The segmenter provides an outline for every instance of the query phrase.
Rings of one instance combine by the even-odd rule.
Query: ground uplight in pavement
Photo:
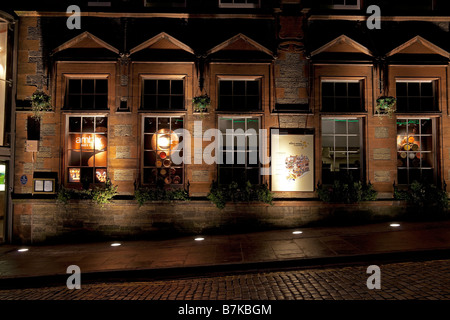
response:
[[[119,243],[112,243],[111,246],[114,247],[121,246],[121,244]]]
[[[396,223],[393,223],[389,225],[392,227],[400,227],[400,224]]]
[[[26,252],[30,249],[24,248],[16,250],[19,252]]]
[[[295,231],[291,233],[295,235],[302,234],[302,231]]]
[[[203,237],[198,237],[193,240],[198,241],[202,241],[206,239]]]

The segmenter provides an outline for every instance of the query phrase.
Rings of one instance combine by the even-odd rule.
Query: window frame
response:
[[[95,182],[96,169],[94,156],[94,166],[90,167],[81,165],[81,158],[80,161],[80,166],[70,166],[69,161],[70,157],[69,152],[77,149],[69,149],[69,142],[70,134],[78,134],[83,135],[82,127],[80,132],[70,132],[70,118],[74,117],[78,117],[83,118],[93,117],[95,122],[95,118],[107,118],[107,128],[103,135],[106,135],[106,148],[104,148],[106,153],[106,167],[97,167],[106,170],[106,175],[108,178],[109,168],[109,118],[107,114],[97,113],[88,114],[84,113],[77,114],[73,113],[66,116],[65,144],[64,151],[64,179],[65,185],[69,187],[73,187],[82,185],[81,176],[81,168],[93,168],[93,179],[91,183],[93,185],[97,185],[105,183],[103,182]],[[80,182],[69,182],[69,168],[77,168],[80,168]],[[103,134],[100,132],[96,132],[95,129],[95,123],[94,125],[94,132],[88,132],[85,134]],[[80,146],[80,153],[82,149]]]
[[[170,131],[171,129],[171,122],[172,118],[178,118],[183,119],[183,129],[187,130],[186,129],[186,116],[183,114],[143,114],[141,118],[141,136],[140,134],[141,139],[140,166],[141,173],[140,176],[140,185],[148,187],[157,187],[157,181],[155,184],[147,183],[145,181],[145,169],[150,168],[157,169],[158,167],[156,163],[157,158],[155,158],[155,166],[145,166],[145,151],[153,151],[157,152],[157,150],[149,149],[145,149],[145,136],[146,134],[150,135],[155,133],[145,133],[145,118],[169,118],[170,124]],[[168,167],[169,168],[182,169],[182,183],[178,184],[170,183],[172,184],[164,184],[169,188],[184,188],[186,184],[186,165],[184,162],[180,165],[176,165]],[[158,132],[158,127],[155,132]],[[183,137],[184,140],[187,137]],[[165,168],[162,165],[161,168]]]
[[[140,99],[140,104],[139,111],[146,112],[182,112],[187,110],[186,95],[187,97],[187,75],[141,75],[140,84],[140,91],[139,95]],[[183,109],[171,109],[173,108],[161,109],[162,108],[151,109],[145,108],[144,104],[145,88],[145,80],[168,81],[179,80],[183,81]],[[154,96],[158,97],[159,93],[157,92]],[[172,93],[170,92],[168,96],[171,97]]]
[[[170,0],[166,1],[163,1],[163,3],[152,3],[152,0],[145,0],[144,7],[168,7],[181,8],[185,8],[186,6],[186,0],[184,0],[184,4],[178,3],[174,3]]]
[[[238,168],[243,168],[247,176],[247,170],[257,170],[256,167],[259,170],[258,175],[258,185],[263,183],[261,175],[261,169],[263,166],[261,162],[259,157],[261,148],[260,141],[261,143],[260,135],[260,131],[262,127],[262,116],[250,115],[219,115],[217,119],[218,119],[218,127],[220,130],[220,120],[224,118],[233,120],[238,119],[245,119],[245,126],[244,133],[248,131],[247,123],[247,119],[258,119],[258,129],[257,134],[258,144],[256,154],[257,152],[257,164],[250,165],[248,160],[249,148],[247,137],[250,135],[245,134],[245,152],[244,150],[246,156],[245,160],[245,164],[231,164],[231,167],[224,167],[227,168],[234,169],[235,165],[242,166]],[[227,150],[223,140],[223,145],[218,145],[219,157],[226,160],[226,156]],[[232,142],[233,163],[235,159],[235,154],[237,151],[234,146],[235,137],[234,130],[234,124],[233,127],[233,136]],[[220,168],[225,164],[217,164],[217,178],[219,184],[223,184],[220,179]],[[226,139],[226,131],[221,133],[223,138]],[[239,181],[232,180],[232,181],[239,182]]]
[[[234,1],[236,0],[231,0],[232,2],[233,3],[222,3],[222,0],[218,0],[218,4],[219,8],[261,8],[261,0],[258,0],[258,2],[257,4],[251,3],[247,3],[248,0],[244,0],[247,2],[245,3],[235,3]]]
[[[346,5],[348,4],[340,5],[336,4],[328,5],[326,6],[332,9],[339,10],[361,10],[361,0],[357,0],[357,4],[355,5]],[[343,0],[346,1],[348,0]]]
[[[397,138],[396,159],[399,160],[400,154],[404,152],[406,153],[407,165],[406,167],[402,166],[398,166],[399,162],[397,160],[397,167],[396,165],[397,175],[397,181],[400,186],[407,186],[414,182],[410,180],[410,172],[411,168],[417,168],[417,170],[420,170],[420,179],[422,179],[422,170],[432,170],[432,183],[435,183],[437,178],[438,172],[438,139],[437,135],[438,129],[437,117],[423,117],[405,116],[403,117],[397,117],[396,122],[396,134]],[[420,165],[417,167],[410,166],[410,161],[409,154],[415,151],[413,150],[399,150],[399,140],[398,121],[407,121],[408,124],[410,120],[414,121],[431,120],[431,133],[422,134],[421,126],[419,121],[419,126],[420,132],[410,135],[408,133],[408,128],[407,126],[405,134],[408,140],[410,136],[416,137],[420,137],[420,141],[419,150],[418,150],[420,154],[427,153],[431,154],[431,167],[422,167],[422,160],[420,160]],[[423,151],[421,148],[422,137],[431,137],[431,150]],[[399,170],[405,170],[407,173],[407,183],[401,183],[399,177]]]
[[[63,101],[63,105],[62,110],[65,111],[69,111],[84,112],[82,111],[99,112],[106,111],[110,110],[110,103],[111,81],[111,74],[63,74],[64,80],[64,93],[62,97]],[[107,80],[107,104],[106,108],[98,109],[93,108],[91,109],[85,109],[81,108],[77,109],[71,108],[68,107],[69,87],[69,80]]]
[[[335,153],[333,157],[333,168],[337,167],[336,166],[336,153],[346,153],[346,168],[342,168],[348,172],[351,172],[351,170],[359,170],[359,175],[362,182],[366,182],[365,167],[365,163],[366,159],[365,152],[365,117],[339,117],[328,116],[320,118],[321,128],[321,133],[320,137],[321,141],[321,146],[320,150],[321,154],[320,158],[321,164],[321,178],[323,184],[330,184],[324,180],[323,151],[324,147],[323,140],[324,142],[324,137],[331,136],[333,137],[333,145],[334,149],[333,153]],[[352,153],[357,154],[357,152],[353,152],[349,151],[349,143],[348,138],[357,136],[358,135],[349,133],[348,120],[358,120],[359,149],[359,154],[360,168],[351,168],[349,155]],[[323,133],[323,120],[338,120],[347,122],[346,127],[346,133],[336,134],[336,129],[334,128],[333,134],[329,133]],[[336,151],[336,136],[341,137],[346,137],[346,151]],[[339,171],[333,170],[330,169],[330,173],[333,177],[333,180],[336,180],[338,175],[341,171],[339,167]],[[333,182],[331,180],[331,185]]]
[[[435,113],[440,112],[440,103],[439,99],[440,87],[440,78],[403,78],[397,77],[395,80],[395,92],[397,100],[397,113],[413,114],[414,113]],[[397,83],[429,83],[431,82],[433,86],[432,90],[433,92],[433,110],[422,110],[421,106],[419,110],[409,110],[409,102],[405,110],[399,110],[398,104],[398,100],[399,96],[398,97]],[[404,98],[409,99],[409,95],[405,96],[401,96]],[[421,94],[420,96],[415,96],[419,99],[422,98]]]
[[[222,75],[217,77],[217,112],[230,112],[234,113],[239,112],[246,113],[263,112],[263,95],[264,91],[263,84],[263,76],[224,76]],[[221,107],[221,103],[220,102],[221,98],[220,81],[256,81],[258,84],[258,109],[244,109],[244,110],[233,107],[234,108],[225,108]],[[245,97],[247,97],[247,92],[245,92]],[[234,97],[233,93],[230,97]]]
[[[335,78],[325,77],[320,79],[320,88],[319,86],[320,94],[320,112],[325,113],[334,113],[338,114],[347,113],[362,113],[367,111],[366,104],[366,78]],[[348,100],[350,96],[348,94],[348,83],[359,83],[360,91],[360,106],[359,110],[345,110],[341,111],[337,109],[336,102],[336,98],[340,96],[333,95],[335,96],[325,96],[328,98],[334,98],[334,105],[333,110],[324,110],[324,102],[323,104],[324,96],[323,83],[347,83],[347,95],[345,96],[347,100],[347,108],[348,106]]]

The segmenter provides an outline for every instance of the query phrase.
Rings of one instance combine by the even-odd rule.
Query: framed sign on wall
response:
[[[272,191],[287,192],[314,192],[314,131],[311,129],[271,129],[271,165],[272,169],[271,182],[271,187]]]

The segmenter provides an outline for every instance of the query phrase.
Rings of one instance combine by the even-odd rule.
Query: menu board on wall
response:
[[[272,170],[271,183],[272,191],[283,191],[310,192],[314,191],[314,135],[311,130],[291,129],[271,129],[271,162]]]

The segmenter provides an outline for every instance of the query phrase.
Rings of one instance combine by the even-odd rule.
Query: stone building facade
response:
[[[414,5],[393,5],[386,1],[282,1],[251,0],[237,1],[109,1],[109,6],[96,6],[95,2],[79,1],[81,29],[67,27],[70,16],[64,3],[47,7],[45,0],[39,8],[13,7],[18,23],[17,78],[15,121],[15,153],[11,219],[13,241],[36,242],[76,232],[118,236],[150,234],[167,227],[194,232],[235,222],[266,221],[265,226],[294,227],[315,219],[331,208],[317,201],[315,186],[319,183],[327,184],[349,172],[356,178],[374,185],[386,214],[403,209],[393,200],[393,183],[406,186],[421,178],[438,185],[449,178],[450,148],[447,141],[449,50],[446,40],[450,21],[444,0]],[[237,205],[228,210],[228,220],[212,219],[210,215],[225,215],[205,201],[213,181],[228,183],[243,178],[255,184],[267,184],[277,199],[272,207],[260,205],[251,208]],[[84,180],[91,187],[103,184],[106,176],[118,187],[119,197],[105,209],[81,220],[79,215],[87,209],[85,201],[72,202],[69,209],[56,204],[51,193],[42,195],[36,188],[35,180],[55,181],[54,191],[61,187],[81,189]],[[211,140],[202,138],[209,129],[255,130],[267,138],[226,149],[222,156],[243,157],[243,163],[221,164],[197,161],[211,145]],[[155,187],[160,179],[166,187],[188,189],[193,201],[181,205],[153,204],[138,208],[132,197],[136,188],[142,186]],[[182,164],[168,161],[174,152],[161,147],[163,135],[168,135],[170,141],[182,142],[173,132],[177,129],[187,129],[193,138],[189,156]],[[38,138],[31,131],[30,98],[36,90],[42,90],[52,97],[52,111],[45,112],[39,123]],[[397,97],[397,111],[392,117],[378,114],[375,101],[382,96]],[[370,15],[366,10],[373,3],[381,8],[381,29],[371,29],[366,22]],[[197,113],[191,100],[205,93],[212,99],[206,113]],[[251,152],[271,157],[272,163],[250,163]],[[277,156],[282,167],[272,166]],[[29,141],[37,141],[34,149]],[[280,145],[273,143],[278,136]]]

